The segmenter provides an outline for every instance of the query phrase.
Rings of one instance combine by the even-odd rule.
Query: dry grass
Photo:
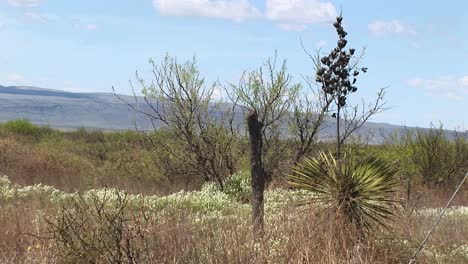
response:
[[[75,188],[85,186],[87,179],[81,175],[90,174],[92,165],[84,160],[65,152],[60,152],[50,148],[31,145],[20,144],[16,140],[10,139],[0,139],[0,174],[7,175],[14,181],[20,184],[29,185],[40,183],[52,185],[69,190]]]
[[[121,216],[126,220],[119,231],[125,239],[117,242],[123,253],[128,246],[135,254],[135,263],[341,263],[404,263],[408,261],[413,251],[419,244],[435,219],[435,213],[426,214],[419,210],[399,210],[397,219],[390,229],[379,229],[372,236],[360,241],[351,228],[346,228],[342,221],[328,215],[319,208],[305,208],[297,207],[292,204],[285,204],[279,209],[267,214],[265,240],[257,242],[252,240],[249,214],[245,210],[222,213],[215,217],[196,213],[189,209],[177,209],[156,211],[145,205],[139,207],[129,206],[125,207]],[[44,220],[61,219],[61,206],[50,202],[46,199],[38,197],[34,199],[25,199],[0,203],[0,263],[132,263],[123,258],[122,262],[108,261],[103,257],[95,257],[91,260],[65,254],[67,247],[51,239],[51,228]],[[454,254],[457,247],[468,245],[468,214],[461,217],[450,216],[444,219],[430,240],[427,249],[422,253],[418,263],[466,263],[467,251],[461,254]],[[90,217],[92,225],[79,234],[89,237],[97,230],[111,230],[102,233],[106,234],[113,233],[105,219],[94,216],[89,211],[100,204],[89,203],[90,209],[80,216]],[[102,249],[91,247],[86,249],[87,257],[98,255],[103,256]],[[75,212],[73,205],[68,204],[66,209]],[[105,208],[115,209],[112,204],[106,204]],[[107,239],[104,234],[102,242]]]
[[[102,150],[95,143],[85,143],[81,141],[57,140],[42,142],[33,142],[17,136],[0,138],[0,175],[8,175],[13,182],[22,185],[46,184],[67,191],[85,190],[93,188],[112,187],[123,189],[131,193],[156,194],[167,194],[184,189],[192,189],[200,185],[199,181],[193,180],[191,176],[164,176],[155,159],[151,157],[151,153],[143,150],[137,146],[124,147],[114,146],[104,146],[110,148]],[[100,159],[99,155],[106,156]]]

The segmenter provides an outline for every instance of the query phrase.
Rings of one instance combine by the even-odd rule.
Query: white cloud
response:
[[[416,35],[416,32],[412,26],[403,22],[399,20],[392,20],[390,21],[375,21],[369,24],[368,23],[368,28],[371,34],[375,36],[394,35],[401,35],[412,36]]]
[[[57,89],[70,92],[81,93],[85,93],[96,92],[92,89],[86,88],[79,86],[78,86],[73,82],[69,80],[67,80],[62,82],[63,84]]]
[[[321,40],[319,41],[315,44],[316,48],[320,48],[319,49],[324,47],[327,46],[327,42],[325,40]]]
[[[464,86],[468,87],[468,76],[464,76],[460,78],[459,77],[459,81],[462,86]]]
[[[8,74],[6,78],[8,82],[15,83],[21,83],[26,81],[26,79],[23,75],[16,73],[12,73]]]
[[[300,29],[304,30],[308,25],[326,22],[331,22],[336,16],[336,8],[330,1],[310,0],[266,0],[266,17],[271,20],[279,23],[282,29]],[[284,25],[288,25],[288,27],[284,27]]]
[[[253,0],[153,0],[153,6],[158,10],[161,15],[168,16],[206,17],[231,20],[239,22],[255,18],[264,18],[276,22],[281,29],[289,31],[303,31],[308,25],[332,21],[336,15],[336,9],[331,1],[323,0],[266,0],[266,9],[264,15],[250,2]]]
[[[451,99],[460,100],[465,99],[468,95],[468,75],[459,77],[451,76],[446,76],[435,79],[430,79],[414,78],[407,81],[407,85],[414,87],[421,88],[433,95],[441,95]]]
[[[86,24],[86,29],[92,31],[94,31],[98,29],[98,26],[95,24],[88,24],[87,26]]]
[[[26,78],[22,75],[18,73],[11,73],[6,75],[6,81],[12,85],[24,85],[25,82],[27,82]]]
[[[78,17],[73,17],[72,16],[71,21],[73,28],[80,30],[82,30],[95,31],[99,29],[99,27],[97,23],[95,23],[96,21],[85,19]]]
[[[247,0],[153,0],[153,6],[158,10],[161,15],[168,16],[181,16],[204,17],[224,19],[232,20],[238,22],[258,17],[262,14]]]
[[[13,6],[20,7],[36,7],[40,5],[41,0],[7,0],[7,3]]]
[[[300,24],[279,24],[280,29],[287,31],[298,31],[298,32],[302,31],[306,29],[306,25]]]
[[[45,15],[39,13],[33,12],[25,12],[23,15],[24,18],[28,21],[34,22],[45,23],[49,22],[51,19],[51,18]]]
[[[88,88],[78,87],[72,86],[67,87],[59,88],[59,90],[62,90],[74,93],[92,93],[97,91]]]

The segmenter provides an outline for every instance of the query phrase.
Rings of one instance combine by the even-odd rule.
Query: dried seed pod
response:
[[[361,72],[362,70],[365,74],[367,72],[368,68],[367,67],[363,67],[362,69],[361,67]]]
[[[348,77],[349,75],[348,70],[347,69],[343,69],[341,72],[341,77],[344,79]]]
[[[341,49],[345,47],[347,43],[347,40],[345,39],[340,39],[337,44]]]
[[[346,104],[346,97],[342,96],[341,98],[340,96],[339,103],[340,107],[344,107]]]
[[[337,28],[336,30],[340,38],[345,38],[347,34],[346,30],[345,32],[344,29],[341,27]]]
[[[338,16],[340,17],[337,17],[337,22],[340,23],[341,23],[343,19],[342,16]]]
[[[353,48],[349,49],[349,52],[351,56],[354,55],[355,51],[355,50],[356,49]]]

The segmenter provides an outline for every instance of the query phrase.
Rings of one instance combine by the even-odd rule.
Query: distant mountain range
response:
[[[134,123],[145,129],[151,129],[152,127],[148,119],[141,115],[137,115],[126,104],[110,93],[75,93],[64,91],[25,86],[10,86],[8,87],[0,86],[0,122],[4,122],[9,120],[23,118],[27,119],[36,124],[48,126],[61,129],[73,129],[83,127],[92,129],[113,130],[121,130],[134,129]],[[369,122],[357,132],[364,136],[374,134],[372,141],[379,142],[386,136],[396,131],[400,132],[405,128],[401,126],[382,123]],[[332,121],[330,120],[323,131],[321,137],[324,138],[333,134],[333,130]],[[130,102],[135,101],[132,96],[121,96]],[[243,117],[239,111],[237,119],[240,121]]]
[[[126,104],[122,102],[111,93],[75,93],[64,91],[21,86],[12,86],[8,87],[0,86],[0,122],[4,122],[9,120],[23,118],[27,119],[36,124],[44,125],[48,125],[55,128],[66,129],[70,129],[82,127],[107,130],[124,130],[133,128],[132,121],[135,120],[135,115]],[[146,120],[137,120],[138,124],[146,126],[149,124]],[[123,96],[129,100],[133,98],[129,96]]]

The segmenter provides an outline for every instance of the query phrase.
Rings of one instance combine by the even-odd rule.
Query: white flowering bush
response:
[[[272,214],[279,213],[281,209],[283,209],[288,206],[298,206],[306,204],[314,198],[313,193],[306,190],[296,190],[276,189],[265,192],[265,210],[268,215],[268,213]]]
[[[451,207],[447,208],[446,213],[445,211],[444,217],[463,218],[468,218],[468,207],[466,206],[453,206],[455,207]],[[442,211],[442,209],[440,208],[423,208],[425,209],[420,209],[416,212],[421,216],[429,217],[431,216],[435,216],[439,215]]]
[[[229,191],[220,191],[216,184],[210,183],[205,183],[200,191],[183,191],[165,196],[128,195],[128,204],[129,208],[141,208],[143,207],[152,212],[166,212],[184,210],[194,214],[209,215],[210,213],[226,215],[250,211],[250,206],[236,199],[236,193],[232,190],[240,190],[245,196],[250,187],[245,175],[241,173],[233,175],[229,185]],[[4,176],[0,178],[0,202],[4,202],[35,200],[45,200],[55,204],[62,204],[78,196],[78,193],[70,193],[62,191],[50,186],[40,184],[29,186],[19,186],[11,183],[8,177]],[[265,192],[265,210],[267,214],[274,214],[278,213],[283,209],[299,205],[305,204],[314,198],[313,193],[303,190],[272,189]],[[88,190],[81,194],[86,199],[91,196],[105,198],[112,204],[112,201],[116,201],[118,196],[124,194],[124,192],[116,189],[108,189],[104,188]],[[468,218],[468,207],[459,206],[449,208],[443,217],[466,219]],[[436,216],[441,212],[441,208],[424,208],[416,211],[418,216]],[[313,206],[320,207],[320,203]]]
[[[245,171],[241,171],[234,174],[226,179],[224,183],[224,188],[223,192],[230,196],[234,198],[238,201],[244,203],[249,203],[251,200],[252,191],[251,190],[251,178],[250,173]]]

